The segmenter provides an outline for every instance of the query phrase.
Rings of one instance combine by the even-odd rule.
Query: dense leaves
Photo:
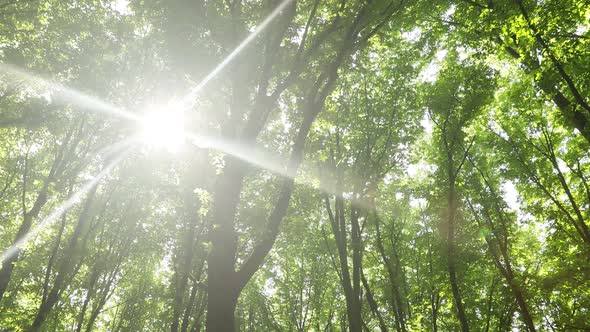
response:
[[[574,0],[496,0],[418,1],[274,0],[244,1],[76,0],[5,0],[0,5],[0,331],[166,331],[590,331],[590,158],[588,150],[590,139],[590,3]]]

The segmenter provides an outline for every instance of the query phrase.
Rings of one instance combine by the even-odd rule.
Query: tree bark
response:
[[[350,268],[348,264],[348,255],[344,203],[340,193],[336,198],[334,212],[332,210],[329,199],[326,195],[325,199],[326,207],[336,242],[340,266],[341,277],[341,282],[345,295],[349,331],[353,332],[360,332],[362,328],[362,323],[360,301],[359,295],[354,286],[353,280],[350,274]],[[355,259],[353,259],[353,272],[355,269]],[[356,250],[353,247],[353,252]]]

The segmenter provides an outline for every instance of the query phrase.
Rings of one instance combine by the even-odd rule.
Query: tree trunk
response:
[[[89,285],[87,289],[87,293],[82,306],[78,319],[76,328],[76,332],[81,332],[83,326],[84,320],[90,301],[95,294],[95,285],[98,280],[99,276],[99,271],[95,264],[95,266],[91,275]]]
[[[354,287],[354,284],[349,271],[347,242],[345,216],[345,211],[343,199],[339,193],[335,200],[335,208],[333,214],[328,196],[324,197],[331,226],[335,237],[340,265],[341,277],[341,284],[343,288],[345,296],[348,322],[348,327],[351,332],[360,332],[362,328],[362,323],[360,305],[360,299]],[[353,272],[355,267],[356,259],[353,259]],[[353,255],[355,250],[353,247]],[[353,278],[356,277],[353,273]]]
[[[185,309],[180,330],[181,332],[185,332],[189,329],[188,328],[189,323],[192,309],[194,308],[196,297],[198,290],[198,281],[196,277],[193,283],[193,284],[188,302]]]
[[[304,157],[304,149],[308,133],[319,112],[323,109],[325,100],[334,89],[340,67],[350,54],[375,33],[388,21],[395,9],[393,1],[373,27],[365,22],[369,7],[369,3],[364,4],[354,16],[352,23],[345,32],[342,44],[337,46],[334,56],[327,64],[306,92],[303,119],[293,143],[290,157],[287,163],[286,172],[288,176],[284,178],[278,198],[270,215],[267,220],[267,230],[261,239],[255,245],[251,254],[236,273],[237,232],[234,227],[237,208],[239,203],[246,165],[234,157],[226,156],[223,174],[218,177],[213,196],[213,226],[210,234],[211,250],[208,258],[207,309],[206,327],[209,332],[231,332],[235,331],[234,313],[238,298],[242,289],[262,264],[277,237],[282,219],[286,215],[294,185],[294,178]],[[236,101],[229,125],[222,128],[225,138],[235,139],[239,137],[246,146],[255,146],[257,137],[263,129],[269,115],[283,91],[294,83],[305,66],[297,53],[294,68],[271,94],[268,90],[274,57],[295,14],[296,6],[294,1],[283,13],[285,22],[278,27],[279,37],[275,38],[274,47],[269,47],[264,55],[268,61],[264,65],[262,80],[258,87],[258,95],[253,103],[255,111],[250,113],[248,119],[242,127],[242,135],[237,135],[242,116],[241,109],[250,104],[246,94],[233,95]],[[245,88],[240,80],[234,87],[238,91]],[[319,38],[330,35],[331,31],[327,30],[327,34],[319,34]],[[366,28],[370,29],[368,33],[360,34]],[[301,45],[300,50],[304,50],[306,45]]]
[[[41,210],[48,201],[49,189],[50,184],[55,181],[61,175],[66,165],[67,157],[74,153],[79,140],[72,140],[72,136],[77,125],[74,125],[66,134],[60,148],[56,152],[52,165],[47,176],[43,181],[43,186],[39,191],[31,209],[27,211],[26,202],[26,194],[28,178],[28,154],[25,159],[25,163],[22,184],[23,189],[22,194],[23,201],[22,203],[23,221],[11,246],[8,250],[14,250],[2,263],[2,268],[0,271],[0,299],[1,301],[8,287],[14,269],[14,265],[18,260],[22,250],[15,246],[29,231],[32,226],[33,220],[38,217]]]
[[[79,216],[78,221],[67,247],[64,253],[64,257],[59,266],[53,286],[46,299],[46,301],[42,302],[34,321],[30,329],[32,331],[38,331],[42,326],[53,307],[59,300],[62,289],[66,286],[67,280],[71,277],[70,274],[75,274],[75,272],[72,273],[71,268],[74,263],[74,257],[79,247],[79,240],[88,227],[89,222],[91,218],[90,211],[97,189],[97,185],[95,185],[88,194],[86,201]]]
[[[13,253],[2,262],[2,268],[0,271],[0,301],[2,298],[6,291],[11,278],[15,263],[16,263],[21,252],[17,247],[14,253]],[[18,232],[13,242],[16,243],[27,233],[31,226],[33,217],[29,214],[25,214],[24,219]]]
[[[544,93],[551,98],[571,128],[577,129],[584,138],[590,143],[590,115],[588,114],[590,107],[582,94],[575,85],[573,80],[556,57],[553,51],[546,42],[538,29],[533,23],[521,0],[515,2],[534,38],[538,46],[521,53],[516,49],[507,44],[500,36],[496,36],[494,39],[510,56],[521,62],[524,67],[526,72],[532,74],[539,89]],[[536,54],[542,51],[549,59],[553,65],[556,73],[553,73],[543,70],[537,59],[526,54]],[[560,86],[564,82],[572,95],[573,101],[562,92]],[[492,7],[482,7],[471,1],[464,1],[483,9],[490,10]]]
[[[381,234],[381,229],[380,227],[381,221],[376,211],[374,211],[376,234],[376,241],[378,250],[385,266],[388,275],[391,288],[391,305],[393,306],[394,314],[396,321],[396,330],[403,332],[407,331],[405,320],[405,315],[401,298],[401,294],[399,284],[399,279],[396,270],[399,270],[393,268],[390,257],[386,253]]]
[[[455,228],[457,204],[457,200],[455,190],[455,180],[452,168],[454,167],[452,162],[450,162],[449,171],[449,190],[447,198],[448,213],[447,224],[447,257],[449,278],[457,312],[457,317],[461,325],[461,332],[468,332],[469,328],[467,319],[459,289],[457,280],[456,271]]]
[[[109,297],[110,290],[114,282],[114,280],[119,270],[123,257],[121,256],[118,261],[114,269],[110,275],[101,291],[101,295],[98,300],[96,305],[91,312],[85,331],[90,332],[93,330],[93,326],[100,313],[102,309]]]
[[[364,288],[366,292],[366,297],[372,311],[378,320],[380,329],[381,332],[388,332],[388,329],[382,316],[380,312],[377,304],[370,289],[369,285],[361,268],[361,277]]]
[[[209,293],[207,305],[207,311],[206,328],[208,332],[235,332],[236,330],[234,314],[240,292],[234,287],[229,287],[227,279],[214,273],[209,279],[208,288]]]
[[[235,270],[235,259],[237,243],[237,236],[234,227],[234,221],[243,181],[243,170],[244,166],[242,162],[230,157],[226,157],[226,166],[223,174],[219,177],[216,185],[213,212],[213,226],[210,233],[210,238],[212,246],[208,259],[208,278],[207,287],[208,295],[206,328],[207,332],[235,332],[234,312],[241,289],[238,282]]]
[[[182,254],[179,260],[179,263],[175,264],[176,270],[174,281],[175,295],[173,309],[173,317],[171,329],[171,332],[177,332],[181,324],[181,316],[185,310],[184,309],[184,304],[186,289],[188,285],[189,274],[192,269],[193,259],[195,255],[194,251],[195,243],[199,243],[199,237],[197,233],[201,230],[198,226],[198,221],[201,219],[197,216],[189,216],[199,209],[200,205],[194,206],[190,203],[190,194],[186,201],[185,212],[189,220],[187,224],[188,228],[184,230],[185,234],[179,250]]]
[[[492,231],[493,237],[490,236],[485,238],[489,250],[493,259],[494,263],[510,288],[516,300],[522,319],[530,332],[536,332],[535,324],[531,315],[522,290],[515,278],[509,253],[509,242],[508,232],[505,228],[509,222],[504,213],[501,206],[498,202],[500,199],[486,174],[478,167],[474,160],[469,159],[485,184],[487,188],[491,193],[501,224],[504,229],[499,230],[493,221],[491,214],[484,208],[484,214],[487,218],[487,225]],[[468,200],[468,204],[474,215],[478,215],[475,209]],[[490,294],[490,311],[491,309],[491,300],[492,294]],[[492,285],[492,293],[495,284],[494,282]],[[482,226],[483,222],[477,222]],[[482,196],[482,200],[486,198]]]

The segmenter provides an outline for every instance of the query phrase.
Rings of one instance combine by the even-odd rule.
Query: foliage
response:
[[[0,328],[4,331],[436,331],[590,331],[590,100],[590,5],[578,0],[347,1],[343,0],[170,1],[150,0],[7,0],[0,2]],[[152,113],[161,115],[155,124],[146,123]]]

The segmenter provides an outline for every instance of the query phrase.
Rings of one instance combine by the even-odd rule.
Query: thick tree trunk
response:
[[[214,192],[213,225],[210,235],[211,249],[208,259],[208,278],[207,289],[208,305],[206,325],[209,332],[233,332],[235,328],[234,313],[238,298],[242,289],[263,263],[278,234],[280,225],[287,211],[294,186],[294,178],[303,159],[306,138],[318,114],[323,108],[325,100],[333,90],[338,76],[338,69],[351,53],[372,36],[387,22],[396,8],[393,1],[375,26],[365,25],[366,16],[369,10],[369,3],[362,6],[345,33],[342,44],[337,47],[333,60],[327,63],[324,70],[317,77],[314,84],[307,90],[303,119],[296,136],[286,170],[288,176],[284,178],[277,201],[267,221],[267,230],[261,239],[255,245],[251,254],[236,273],[237,232],[234,227],[236,213],[240,198],[246,165],[232,157],[225,157],[226,163],[222,175],[218,178]],[[294,83],[304,68],[299,52],[293,69],[272,93],[268,91],[274,59],[296,10],[295,1],[286,9],[282,16],[285,22],[278,25],[278,34],[270,43],[264,55],[266,60],[254,107],[255,111],[250,113],[248,119],[241,129],[242,133],[238,135],[239,124],[242,118],[244,105],[250,105],[246,93],[235,93],[234,98],[235,104],[229,125],[221,129],[225,137],[232,139],[240,138],[245,146],[255,146],[257,136],[262,131],[269,115],[282,92]],[[236,92],[244,89],[243,81],[239,80],[233,85]],[[327,34],[318,34],[326,37],[334,31],[326,30]],[[368,33],[360,35],[364,28],[369,29]],[[305,45],[301,44],[300,51],[306,50]]]
[[[228,285],[228,280],[214,273],[215,279],[211,276],[208,283],[209,293],[207,305],[207,313],[206,328],[208,332],[212,332],[216,331],[223,332],[235,332],[236,330],[234,315],[239,295],[239,290]]]
[[[214,224],[210,233],[210,238],[212,246],[208,259],[208,276],[207,289],[208,295],[206,328],[207,332],[235,332],[234,312],[241,289],[235,270],[235,260],[237,243],[237,236],[234,227],[234,221],[243,182],[243,169],[246,165],[232,157],[227,157],[224,172],[217,180],[213,210],[213,218]]]

